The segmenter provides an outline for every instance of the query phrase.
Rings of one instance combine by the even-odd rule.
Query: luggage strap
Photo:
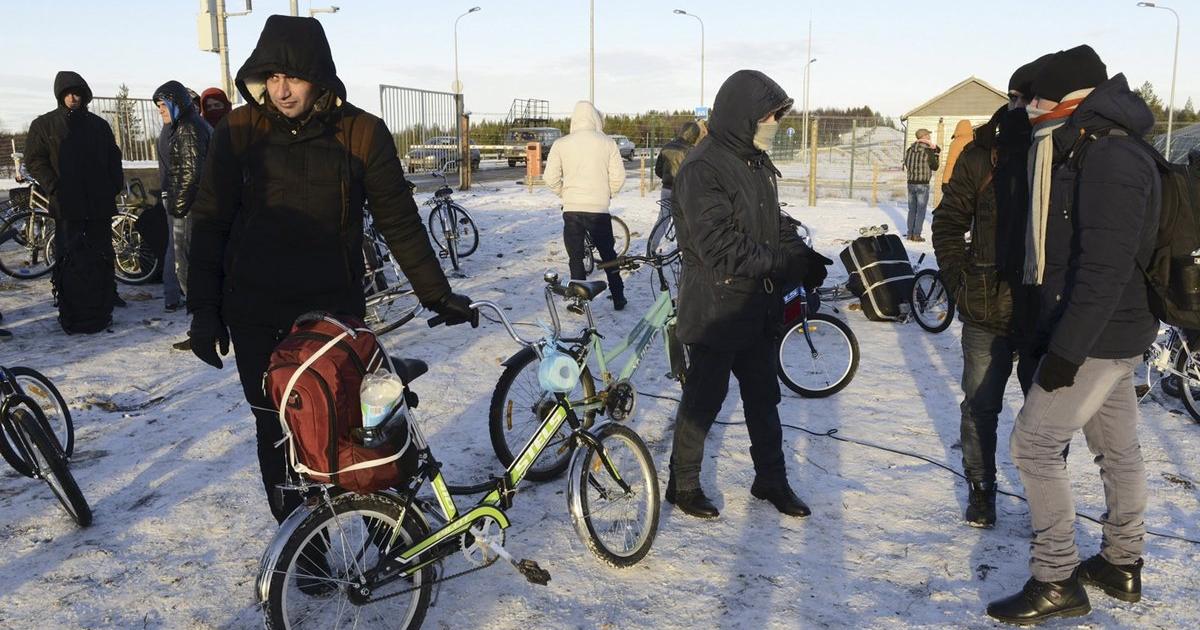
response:
[[[354,464],[335,473],[321,472],[308,467],[299,461],[295,449],[295,441],[286,420],[286,407],[292,391],[301,374],[339,342],[351,335],[352,331],[347,329],[326,343],[296,369],[289,379],[282,396],[282,403],[278,411],[280,421],[284,436],[277,445],[287,442],[289,462],[297,473],[328,477],[332,480],[334,475],[380,466],[398,460],[406,449],[399,449],[395,454],[385,457]]]

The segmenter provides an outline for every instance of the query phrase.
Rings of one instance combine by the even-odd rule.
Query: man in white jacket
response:
[[[589,236],[603,262],[616,258],[609,206],[610,198],[620,190],[625,180],[624,162],[614,141],[603,133],[602,115],[590,102],[580,101],[574,109],[569,134],[555,141],[548,157],[544,180],[547,187],[562,198],[564,244],[568,254],[571,279],[584,280],[585,235]],[[615,310],[622,310],[626,304],[622,280],[617,269],[606,270]]]

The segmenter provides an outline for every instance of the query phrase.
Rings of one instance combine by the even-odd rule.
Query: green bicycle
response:
[[[633,271],[646,263],[656,272],[659,288],[657,299],[641,319],[615,347],[605,350],[588,302],[606,288],[606,283],[572,281],[565,285],[559,284],[557,274],[547,274],[546,297],[557,331],[560,327],[550,295],[557,295],[569,301],[568,309],[586,315],[587,325],[577,337],[557,337],[545,341],[575,358],[581,369],[577,387],[568,394],[571,408],[582,417],[583,427],[592,426],[597,414],[606,414],[612,421],[623,422],[634,414],[638,393],[631,381],[654,338],[662,332],[672,380],[681,380],[686,371],[686,351],[675,335],[675,305],[664,270],[670,271],[680,253],[676,251],[668,255],[622,256],[601,266]],[[528,346],[501,363],[505,368],[493,392],[489,412],[489,431],[495,455],[504,466],[511,465],[524,444],[539,431],[545,407],[555,401],[540,386],[538,376],[540,354]],[[544,481],[559,477],[567,467],[575,444],[569,432],[563,431],[553,437],[542,456],[526,473],[529,480]],[[610,365],[629,350],[633,353],[615,375],[610,369]],[[599,390],[588,363],[593,356],[603,388]]]
[[[630,567],[648,554],[658,527],[660,497],[655,467],[645,443],[631,428],[609,422],[593,429],[583,426],[564,393],[554,392],[544,407],[540,426],[502,476],[472,487],[449,486],[413,414],[417,399],[410,386],[428,368],[422,361],[393,359],[392,366],[406,388],[397,416],[402,418],[415,453],[417,471],[406,487],[359,495],[331,486],[301,482],[280,489],[301,492],[306,500],[283,522],[262,559],[255,589],[268,628],[393,627],[419,629],[430,604],[433,584],[484,568],[502,557],[532,584],[546,585],[551,575],[531,560],[515,560],[503,547],[510,509],[518,486],[536,459],[564,428],[575,448],[567,497],[574,528],[587,547],[599,558],[614,567]],[[484,301],[472,304],[472,308],[494,310],[512,339],[538,354],[546,344],[520,338],[497,304]],[[442,561],[461,553],[472,568],[442,577]],[[460,511],[451,494],[487,494],[474,506]],[[589,290],[587,284],[564,288],[570,295],[582,295]],[[416,496],[427,481],[433,487],[433,499]],[[430,327],[440,323],[440,316],[429,320]]]

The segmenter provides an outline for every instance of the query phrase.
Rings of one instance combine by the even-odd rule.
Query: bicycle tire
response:
[[[438,204],[430,213],[428,220],[428,228],[430,236],[440,251],[449,259],[454,270],[459,270],[457,247],[457,238],[450,238],[448,225],[452,225],[452,218],[453,210],[444,205]]]
[[[914,276],[910,301],[910,309],[919,326],[926,331],[933,333],[939,333],[947,329],[953,321],[955,310],[954,302],[945,285],[941,279],[939,271],[932,269],[922,269]],[[936,305],[945,303],[945,313],[936,313],[936,319],[927,322],[926,317],[931,305]],[[928,282],[929,289],[922,289],[922,282]]]
[[[610,214],[614,244],[614,251],[618,257],[625,255],[628,251],[630,244],[630,232],[626,223],[618,217]],[[588,273],[590,273],[595,264],[601,262],[594,244],[587,248],[590,255],[585,258],[592,258],[593,265],[587,268]],[[592,243],[589,238],[584,244]]]
[[[594,271],[599,259],[596,253],[596,248],[589,237],[585,233],[584,240],[584,255],[582,260],[585,276],[590,274]]]
[[[479,243],[479,235],[477,227],[469,213],[460,205],[456,203],[451,203],[457,213],[456,228],[459,238],[458,257],[463,258],[468,257],[477,250]],[[464,243],[470,246],[465,248],[462,246]]]
[[[669,215],[662,217],[656,222],[651,230],[650,235],[647,241],[646,254],[647,257],[652,257],[656,255],[668,256],[673,254],[679,249],[673,237],[674,227],[673,218]],[[664,245],[660,248],[665,237],[669,245]]]
[[[375,568],[381,556],[380,550],[395,532],[399,539],[396,544],[407,546],[423,538],[427,534],[411,514],[389,497],[377,494],[344,493],[333,497],[330,503],[322,502],[300,525],[284,545],[269,581],[267,601],[263,607],[265,627],[273,629],[344,627],[336,623],[343,612],[353,615],[353,627],[396,627],[413,630],[421,626],[430,603],[434,573],[432,566],[425,566],[418,571],[414,580],[397,580],[378,589],[393,588],[398,592],[418,584],[408,597],[404,595],[356,604],[346,600],[329,611],[330,600],[335,597],[349,598],[343,577],[350,577],[350,570]],[[296,610],[308,597],[317,602],[320,610],[311,611]],[[337,556],[340,551],[345,567],[330,566],[329,555]],[[320,576],[309,570],[321,570],[318,558],[323,558],[328,573]],[[360,619],[371,608],[375,609],[374,623]],[[339,618],[332,620],[317,614],[324,611],[332,612]],[[403,617],[396,614],[395,604],[406,605]],[[294,623],[291,619],[292,613],[301,616]],[[377,591],[372,596],[388,597]],[[358,530],[357,542],[352,530]]]
[[[51,272],[56,261],[53,257],[54,220],[46,211],[31,209],[24,209],[13,214],[0,225],[0,272],[19,280],[29,280],[42,277]]]
[[[593,448],[579,449],[572,459],[568,493],[568,505],[577,534],[592,553],[609,565],[620,568],[632,566],[644,558],[651,548],[657,532],[661,499],[655,466],[647,447],[638,434],[627,426],[607,422],[595,432],[595,437],[608,455],[617,472],[634,493],[630,495],[623,492]],[[636,532],[629,531],[634,519],[615,519],[610,526],[597,526],[595,517],[602,513],[606,516],[613,516],[612,506],[631,499],[628,505],[642,517],[642,527]],[[611,535],[625,540],[624,548],[615,549]],[[600,505],[601,501],[611,501],[614,497],[618,500]]]
[[[1194,352],[1190,355],[1184,352],[1182,347],[1179,347],[1175,369],[1187,378],[1180,378],[1180,398],[1194,422],[1200,423],[1200,364],[1197,360],[1200,355],[1200,350]],[[1190,384],[1191,379],[1196,381],[1195,385]]]
[[[510,467],[516,456],[533,435],[545,416],[537,414],[538,410],[548,410],[551,401],[538,385],[537,371],[540,361],[533,351],[524,352],[504,369],[491,396],[488,419],[490,436],[495,456],[505,468]],[[554,438],[547,444],[526,473],[525,479],[538,482],[551,480],[561,475],[569,466],[573,448],[569,440],[570,428],[565,423]],[[526,400],[518,423],[514,425],[514,416],[517,406],[510,393],[522,372],[526,374],[519,387],[531,396],[535,390],[539,393],[535,400]],[[585,399],[595,397],[595,381],[585,365],[580,374],[580,388]],[[586,427],[594,422],[596,411],[588,411],[581,420]],[[524,413],[524,407],[528,407],[528,413]]]
[[[842,338],[833,337],[833,348],[845,348],[849,360],[844,362],[837,356],[830,357],[835,362],[832,369],[827,371],[815,365],[808,370],[819,378],[824,378],[824,385],[799,382],[799,368],[789,369],[795,362],[792,356],[797,351],[811,354],[802,329],[804,321],[797,322],[783,335],[777,349],[777,372],[784,385],[804,398],[822,398],[830,396],[844,389],[854,377],[860,360],[859,346],[856,337],[848,325],[836,317],[825,313],[814,313],[808,317],[810,338],[817,334],[823,337],[835,330]],[[820,354],[822,341],[813,339],[813,346]],[[819,358],[809,358],[815,363]]]
[[[73,454],[74,440],[74,431],[73,422],[68,405],[59,391],[49,379],[39,372],[30,368],[18,366],[9,370],[20,386],[23,393],[39,405],[50,429],[50,434],[55,438],[65,458],[69,461]],[[52,410],[55,416],[50,415]]]
[[[159,260],[149,246],[144,243],[141,234],[136,228],[137,215],[128,211],[122,211],[113,217],[111,229],[114,249],[114,271],[116,280],[126,285],[141,285],[149,283],[158,269]]]
[[[92,511],[70,471],[57,446],[43,428],[45,421],[39,408],[33,406],[30,413],[20,409],[12,416],[19,428],[30,441],[32,448],[31,456],[36,460],[35,464],[38,474],[49,486],[60,503],[72,518],[82,527],[88,527],[92,521]]]
[[[13,412],[16,406],[13,401],[6,399],[0,407],[3,411],[3,417],[0,417],[0,433],[4,434],[0,442],[0,456],[19,474],[24,477],[35,478],[34,463],[28,460],[28,449],[25,445],[25,439],[19,431]]]

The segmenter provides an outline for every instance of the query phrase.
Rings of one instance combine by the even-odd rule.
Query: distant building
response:
[[[949,145],[952,133],[959,120],[966,119],[974,126],[987,122],[998,107],[1008,102],[1007,94],[977,77],[971,76],[940,94],[916,107],[901,117],[901,121],[905,126],[905,147],[916,141],[915,132],[924,127],[932,132],[934,140],[940,145]],[[939,138],[939,125],[942,132]]]

